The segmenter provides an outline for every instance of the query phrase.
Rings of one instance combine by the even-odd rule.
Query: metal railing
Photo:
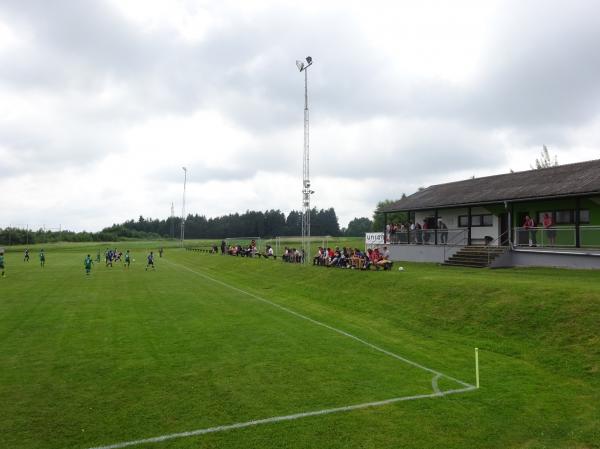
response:
[[[463,246],[467,244],[467,230],[464,228],[452,228],[450,229],[418,229],[397,231],[393,233],[388,233],[387,238],[387,243],[392,244],[415,244],[432,245],[436,243],[436,233],[437,235],[437,245],[446,245]]]
[[[580,237],[580,246],[588,248],[592,247],[595,248],[600,248],[600,226],[584,225],[580,227],[580,231],[579,235]]]
[[[508,245],[502,245],[502,243],[509,234],[511,230],[506,230],[506,231],[499,235],[497,238],[486,243],[487,253],[487,263],[489,267],[490,263],[492,248],[508,247]]]
[[[576,228],[573,226],[562,226],[560,227],[552,227],[548,228],[540,227],[534,227],[530,228],[520,227],[514,228],[513,246],[518,247],[576,247]]]

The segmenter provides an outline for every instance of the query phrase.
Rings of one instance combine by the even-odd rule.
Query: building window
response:
[[[572,210],[559,210],[555,212],[556,216],[555,220],[556,224],[572,224],[573,222],[573,215]]]
[[[471,215],[471,227],[489,227],[493,226],[493,215],[489,214],[485,214],[481,215]],[[458,227],[468,227],[468,215],[459,216],[459,220]]]
[[[589,224],[590,222],[590,211],[586,209],[580,209],[579,220],[581,224]]]

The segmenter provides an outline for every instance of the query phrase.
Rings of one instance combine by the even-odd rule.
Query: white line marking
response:
[[[88,449],[119,449],[142,444],[163,442],[169,440],[232,430],[272,423],[295,420],[313,416],[325,415],[330,414],[386,405],[406,401],[440,397],[476,390],[475,386],[469,384],[417,363],[379,347],[351,334],[304,315],[254,294],[243,290],[182,265],[164,260],[169,264],[182,268],[211,281],[270,305],[298,317],[355,340],[373,349],[411,365],[434,374],[432,381],[432,387],[435,393],[393,398],[384,400],[334,408],[273,417],[244,422],[164,435],[150,438],[122,442],[104,446],[98,446]],[[440,377],[445,377],[464,386],[465,388],[444,391],[440,391],[437,382]]]
[[[371,343],[354,335],[307,316],[288,308],[254,294],[231,285],[200,272],[195,271],[184,265],[177,264],[166,260],[167,263],[184,269],[211,281],[265,303],[312,323],[318,325],[355,340],[371,348],[403,362],[429,372],[433,374],[441,376],[454,381],[466,387],[474,387],[472,385],[408,359]]]
[[[232,424],[213,427],[165,435],[149,438],[118,443],[105,446],[99,446],[88,449],[119,449],[142,444],[163,442],[168,440],[201,435],[238,429],[265,424],[294,420],[314,416],[324,415],[355,410],[386,405],[399,402],[406,401],[440,397],[452,394],[462,393],[475,390],[475,387],[471,386],[465,388],[436,393],[394,398],[385,400],[341,407],[314,411],[274,417]]]

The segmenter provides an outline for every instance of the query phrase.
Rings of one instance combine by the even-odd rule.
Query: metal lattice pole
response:
[[[304,71],[305,79],[305,94],[304,117],[304,138],[303,161],[303,166],[302,211],[302,249],[304,257],[304,263],[307,263],[310,258],[310,242],[311,228],[310,219],[311,207],[310,202],[311,194],[314,193],[311,189],[310,179],[309,134],[309,120],[308,97],[308,84],[307,69],[312,63],[312,59],[310,56],[306,58],[306,64],[301,61],[295,61],[300,72]]]

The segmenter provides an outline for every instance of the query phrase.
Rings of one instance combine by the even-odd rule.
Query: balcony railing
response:
[[[390,244],[417,244],[432,245],[436,243],[436,230],[437,232],[437,245],[464,246],[468,244],[467,231],[465,228],[450,229],[420,229],[399,231],[387,234],[387,242]]]
[[[577,228],[573,226],[558,226],[549,228],[539,227],[530,228],[518,227],[512,229],[512,246],[517,247],[566,248],[575,248],[577,244]],[[451,228],[447,229],[425,229],[405,230],[387,234],[387,244],[413,244],[432,245],[436,243],[436,231],[437,233],[437,245],[458,246],[466,246],[468,242],[468,232],[466,228]],[[582,225],[579,228],[579,246],[583,248],[600,248],[600,226]],[[486,243],[490,246],[499,246],[502,239],[498,238],[487,242],[483,239],[472,239],[477,243]],[[506,241],[502,244],[507,245]]]
[[[519,227],[514,229],[513,244],[516,247],[540,247],[545,248],[549,247],[558,248],[573,248],[577,246],[577,228],[574,226],[559,226],[548,228],[541,227],[529,228]],[[593,248],[600,248],[600,226],[582,225],[579,228],[579,241],[580,247]]]

